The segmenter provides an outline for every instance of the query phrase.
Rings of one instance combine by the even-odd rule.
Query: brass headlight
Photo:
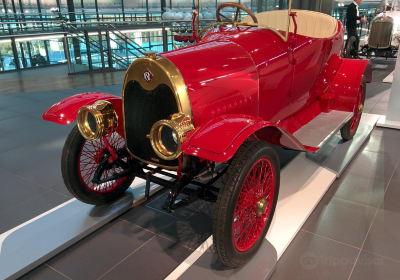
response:
[[[175,159],[180,156],[181,152],[181,145],[187,137],[188,133],[194,129],[194,127],[189,116],[181,113],[171,115],[171,120],[161,120],[155,123],[152,127],[150,133],[150,138],[151,144],[154,150],[159,157],[166,160],[171,160]]]
[[[85,139],[92,141],[96,140],[110,132],[111,128],[116,129],[118,124],[118,117],[115,111],[113,106],[109,101],[100,100],[89,106],[84,106],[80,108],[77,114],[77,125],[80,132]]]

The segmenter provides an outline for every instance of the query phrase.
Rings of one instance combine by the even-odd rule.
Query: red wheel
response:
[[[352,132],[356,130],[358,126],[362,113],[363,106],[364,100],[364,94],[365,89],[363,83],[361,83],[357,97],[355,104],[354,110],[354,114],[350,122],[350,131]]]
[[[110,155],[110,154],[101,138],[95,141],[91,141],[85,140],[81,149],[78,163],[79,175],[86,188],[94,193],[108,193],[113,191],[122,185],[122,184],[126,179],[126,177],[116,180],[111,181],[98,185],[92,182],[93,176],[103,159]],[[123,138],[117,133],[115,132],[107,138],[111,147],[112,147],[116,150],[124,148],[125,142]],[[103,179],[111,176],[115,173],[119,173],[123,171],[121,167],[114,165],[110,165],[110,167],[105,169],[102,175],[101,179]],[[124,162],[128,161],[125,157]]]
[[[130,185],[134,179],[134,175],[132,175],[115,180],[111,180],[100,184],[96,184],[92,182],[95,176],[100,180],[105,179],[113,175],[121,172],[128,168],[131,159],[130,155],[124,152],[125,141],[120,135],[115,132],[111,135],[107,137],[109,143],[114,149],[118,155],[117,160],[110,163],[108,160],[111,156],[103,141],[99,139],[95,141],[88,141],[82,137],[76,125],[69,135],[64,146],[61,163],[63,180],[67,188],[75,197],[83,202],[90,204],[98,205],[106,203],[122,195]]]
[[[349,140],[353,138],[356,132],[359,125],[362,114],[364,104],[366,88],[366,82],[365,77],[363,77],[361,82],[357,96],[354,104],[353,115],[352,119],[349,120],[341,129],[341,135],[344,140]]]
[[[240,267],[249,261],[259,249],[266,235],[272,219],[275,210],[278,194],[280,177],[279,174],[279,159],[272,145],[263,141],[253,141],[244,144],[237,152],[232,160],[227,173],[224,175],[222,184],[214,211],[213,240],[215,249],[221,261],[225,264],[232,267]]]
[[[237,250],[242,252],[246,251],[252,247],[258,239],[262,232],[268,219],[271,210],[275,187],[275,174],[271,160],[267,158],[261,158],[253,165],[244,182],[242,187],[236,204],[233,223],[233,234],[234,244]]]

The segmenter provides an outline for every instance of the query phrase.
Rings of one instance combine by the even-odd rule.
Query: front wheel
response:
[[[249,261],[256,253],[264,240],[273,217],[277,201],[280,179],[279,158],[273,146],[263,141],[252,141],[244,144],[237,152],[232,160],[227,172],[223,178],[222,186],[219,193],[213,215],[213,239],[214,247],[220,260],[225,264],[232,267],[240,267]]]
[[[352,119],[349,120],[340,130],[342,138],[345,140],[349,140],[353,138],[356,133],[358,127],[360,122],[364,105],[366,88],[366,80],[364,76],[363,76],[355,102],[353,113],[354,113]]]
[[[116,132],[107,137],[110,145],[120,155],[117,160],[122,164],[114,163],[109,164],[104,159],[108,158],[110,154],[103,141],[100,139],[93,141],[86,140],[81,134],[76,125],[68,136],[63,149],[61,162],[62,174],[65,184],[70,193],[79,200],[85,203],[96,205],[104,204],[122,195],[130,185],[134,179],[134,175],[132,175],[100,184],[96,184],[92,182],[94,175],[101,179],[105,179],[124,170],[121,166],[128,166],[131,159],[129,155],[125,155],[121,152],[125,145],[124,139]]]

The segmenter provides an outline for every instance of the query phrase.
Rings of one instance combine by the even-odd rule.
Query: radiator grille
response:
[[[390,47],[392,36],[392,31],[393,23],[389,21],[382,22],[378,21],[372,23],[369,40],[368,41],[369,46],[373,48],[377,48],[381,49]]]
[[[162,84],[158,85],[154,90],[150,91],[145,90],[137,81],[129,81],[125,87],[124,94],[125,136],[126,144],[130,152],[138,158],[160,165],[171,167],[178,166],[178,160],[164,160],[157,156],[152,147],[149,139],[145,136],[150,133],[151,128],[155,122],[164,119],[168,119],[171,114],[179,112],[173,91],[166,85]]]

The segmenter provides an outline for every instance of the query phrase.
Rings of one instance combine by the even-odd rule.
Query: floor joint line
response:
[[[348,280],[350,280],[352,274],[356,265],[362,250],[371,229],[377,214],[380,208],[380,206],[382,202],[383,201],[387,190],[391,180],[395,172],[400,160],[400,158],[399,158],[390,178],[388,182],[381,200],[378,206],[374,216],[372,220],[369,228],[363,242],[359,252],[352,269],[349,276]]]
[[[62,275],[68,279],[73,280],[67,276],[53,267],[49,265],[45,262],[44,265],[45,265],[51,269]]]

